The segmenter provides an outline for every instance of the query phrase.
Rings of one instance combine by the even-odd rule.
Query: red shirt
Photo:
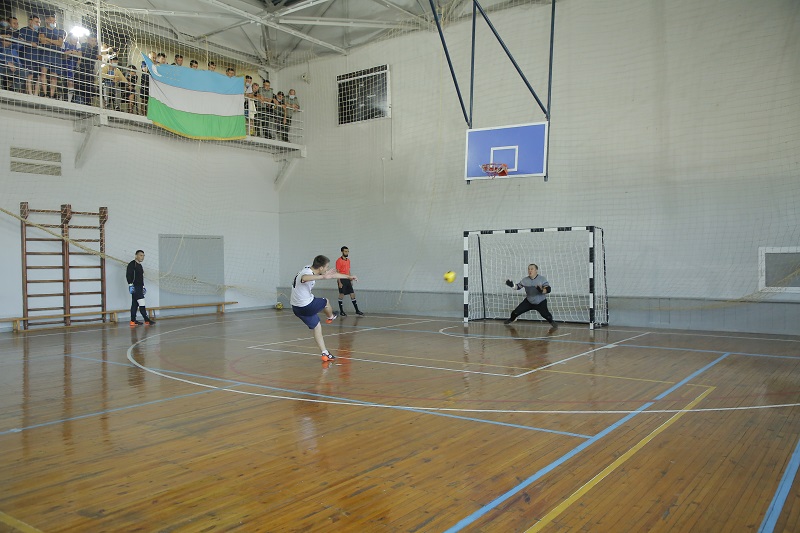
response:
[[[341,257],[336,260],[335,266],[338,273],[349,275],[350,273],[350,259]]]

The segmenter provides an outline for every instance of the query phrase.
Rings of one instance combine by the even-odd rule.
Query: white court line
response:
[[[519,377],[514,375],[485,372],[456,369],[441,367],[418,365],[407,363],[374,360],[352,357],[347,357],[348,360],[390,365],[403,366],[414,368],[445,371],[450,372],[468,373],[502,377]],[[285,350],[269,348],[254,348],[257,349],[267,351],[315,356],[317,354],[310,354],[303,352],[297,352]]]
[[[180,381],[191,385],[239,394],[275,399],[323,404],[363,407],[450,412],[475,413],[505,413],[528,414],[555,414],[562,415],[573,414],[577,415],[596,414],[630,414],[639,412],[639,410],[519,410],[475,409],[429,407],[421,407],[367,403],[359,401],[339,401],[312,399],[290,396],[242,391],[231,388],[222,388],[175,377],[144,366],[133,359],[132,351],[139,344],[147,340],[169,333],[206,326],[217,322],[211,322],[177,329],[152,335],[133,344],[127,349],[127,359],[135,366],[145,371],[167,379]],[[747,406],[715,408],[692,409],[648,410],[645,414],[665,414],[682,412],[693,413],[768,409],[800,406],[800,403],[759,406]],[[237,387],[246,386],[260,386],[237,380],[233,386]]]
[[[514,377],[522,377],[548,368],[553,366],[560,365],[566,362],[589,354],[600,350],[614,348],[620,343],[629,341],[649,334],[649,332],[646,332],[639,335],[614,343],[601,346],[576,355],[549,364],[523,373]]]
[[[339,336],[339,335],[356,333],[379,330],[402,326],[419,324],[429,322],[434,322],[438,320],[420,320],[418,321],[391,325],[387,326],[367,328],[361,328],[346,332],[331,333],[326,336]],[[308,340],[312,340],[315,338],[313,337],[307,337],[289,340],[272,342],[246,347],[249,349],[259,349],[263,346],[271,346],[293,342]]]
[[[571,335],[571,333],[564,333],[557,335],[548,335],[537,337],[519,337],[496,335],[470,334],[464,334],[460,335],[455,333],[446,333],[445,330],[459,327],[457,326],[444,327],[437,332],[443,335],[456,338],[477,339],[486,339],[490,340],[494,339],[499,340],[546,340]]]

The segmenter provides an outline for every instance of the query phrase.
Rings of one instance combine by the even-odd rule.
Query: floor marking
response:
[[[40,530],[6,514],[0,511],[0,523],[2,523],[12,527],[13,528],[24,533],[42,533]]]
[[[562,364],[573,359],[579,358],[599,350],[606,349],[610,347],[610,345],[603,345],[584,352],[561,360],[523,373],[514,377],[521,377],[526,376],[539,371],[544,370],[550,367]],[[617,342],[625,342],[642,336],[648,334],[648,332],[639,335]]]
[[[383,330],[408,325],[413,325],[428,322],[433,322],[436,320],[419,320],[419,321],[397,324],[388,326],[361,328],[352,331],[335,333],[329,333],[328,336],[337,336],[341,335],[379,330]],[[258,349],[263,346],[270,346],[293,342],[310,340],[314,340],[314,337],[305,337],[283,341],[279,341],[246,347],[252,349]]]
[[[672,387],[667,389],[650,401],[643,404],[638,409],[615,422],[602,430],[590,439],[577,446],[533,474],[522,482],[510,489],[468,516],[462,519],[454,525],[446,530],[446,533],[453,533],[469,526],[489,512],[495,509],[504,502],[518,493],[536,481],[557,468],[618,428],[636,416],[648,410],[655,402],[664,398],[668,395],[728,357],[729,353],[725,353],[710,363],[690,374]]]
[[[525,532],[532,533],[539,531],[544,527],[548,525],[574,503],[625,462],[637,452],[699,403],[709,395],[717,387],[712,387],[699,395],[699,396],[627,451],[602,471],[581,487],[543,517],[534,525]]]
[[[206,393],[213,392],[214,388],[210,390],[205,390],[151,401],[93,412],[81,415],[44,422],[20,428],[13,428],[8,430],[0,431],[0,436],[48,426],[73,421],[80,420],[88,418],[150,405],[156,404]]]
[[[757,533],[770,533],[774,531],[786,500],[788,496],[795,477],[800,466],[800,442],[798,442],[779,484],[778,488],[776,492],[759,529]]]

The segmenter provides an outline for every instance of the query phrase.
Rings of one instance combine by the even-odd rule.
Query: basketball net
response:
[[[486,164],[480,164],[481,169],[485,172],[490,179],[493,179],[498,176],[507,176],[507,164],[503,163],[490,163]]]

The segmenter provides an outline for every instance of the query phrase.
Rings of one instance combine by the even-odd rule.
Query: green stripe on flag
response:
[[[197,114],[173,109],[152,97],[148,101],[147,118],[157,125],[179,135],[189,138],[207,140],[231,140],[246,138],[246,124],[244,115],[225,117],[221,116]]]

